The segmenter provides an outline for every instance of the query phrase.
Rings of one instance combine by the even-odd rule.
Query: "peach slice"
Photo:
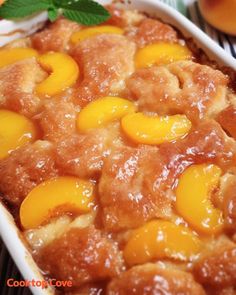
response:
[[[79,74],[79,68],[77,64],[73,58],[66,54],[57,52],[49,52],[39,57],[38,60],[39,64],[47,71],[51,73],[46,79],[36,86],[36,93],[40,95],[52,96],[57,94],[74,84],[78,78]]]
[[[105,125],[110,122],[121,118],[126,115],[135,111],[135,105],[130,101],[123,98],[117,97],[104,97],[99,99],[88,104],[79,114],[77,120],[77,126],[80,131],[86,131],[90,129],[97,128]]]
[[[197,231],[207,234],[216,234],[222,229],[223,221],[222,213],[219,209],[215,208],[211,202],[210,197],[213,190],[217,188],[221,173],[221,169],[215,165],[211,165],[203,164],[201,165],[193,165],[185,170],[181,176],[176,190],[176,208],[179,214]]]
[[[138,143],[154,145],[175,140],[182,137],[188,133],[192,125],[185,115],[161,116],[147,116],[142,113],[136,113],[134,114],[130,114],[122,118],[121,125],[123,130],[128,137],[135,142]]]
[[[17,62],[28,58],[37,57],[38,55],[37,51],[31,48],[12,48],[10,49],[4,49],[0,50],[0,68],[13,64]]]
[[[94,200],[94,184],[88,181],[82,180],[75,177],[60,177],[51,179],[42,183],[33,189],[24,200],[20,208],[20,220],[24,229],[36,228],[49,219],[57,213],[66,213],[70,212],[75,213],[84,213],[88,212],[92,209]]]
[[[36,128],[33,123],[27,118],[17,113],[10,111],[1,109],[0,112],[0,159],[6,157],[11,151],[16,149],[29,142],[32,142],[36,137],[37,133]]]
[[[199,7],[201,12],[203,16],[206,20],[208,22],[213,26],[222,31],[228,34],[232,34],[232,35],[236,36],[236,1],[234,0],[199,0]]]
[[[111,26],[107,25],[108,26],[99,26],[83,29],[72,34],[71,38],[71,42],[74,44],[99,34],[117,34],[121,35],[124,34],[124,30],[120,28],[115,26]]]
[[[141,264],[157,259],[170,258],[182,261],[187,261],[199,253],[201,249],[201,242],[197,236],[189,229],[181,225],[177,225],[169,221],[159,220],[154,220],[147,223],[143,226],[134,231],[125,247],[124,252],[124,257],[126,262],[130,265]]]
[[[192,55],[189,49],[185,46],[179,44],[165,43],[157,43],[155,44],[147,45],[146,47],[139,49],[139,50],[136,55],[135,60],[136,68],[140,68],[149,67],[155,65],[165,65],[176,61],[183,60],[188,60],[192,58]]]

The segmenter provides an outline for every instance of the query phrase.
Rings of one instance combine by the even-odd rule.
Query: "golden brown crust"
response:
[[[197,280],[198,281],[205,286],[210,287],[214,289],[218,289],[232,286],[236,286],[236,246],[236,245],[223,247],[219,249],[218,248],[213,252],[210,253],[201,259],[197,262],[194,268],[194,274]]]
[[[37,113],[40,107],[41,103],[40,99],[34,94],[34,89],[37,83],[40,83],[47,75],[41,68],[37,62],[35,58],[31,58],[0,69],[0,107],[9,109],[13,111],[18,112],[29,117]]]
[[[10,156],[4,159],[0,160],[0,191],[4,194],[4,198],[11,204],[15,206],[19,206],[23,200],[32,189],[37,185],[43,181],[58,176],[58,171],[55,165],[54,154],[54,150],[50,143],[41,141],[39,141],[32,144],[28,144],[21,148],[12,152]]]
[[[206,289],[207,294],[210,295],[235,295],[236,293],[236,288],[232,287],[228,287],[230,288],[226,288],[217,290],[215,289],[216,290],[210,289]]]
[[[56,149],[56,161],[59,168],[65,173],[70,175],[74,175],[82,178],[87,177],[97,178],[99,176],[102,169],[104,159],[109,151],[108,147],[106,143],[106,138],[109,136],[106,130],[101,129],[101,130],[89,132],[88,134],[76,134],[72,136],[64,138],[62,141],[57,144]]]
[[[105,228],[112,231],[116,231],[124,229],[134,228],[153,218],[169,218],[172,212],[172,208],[173,196],[170,192],[181,174],[187,167],[193,164],[211,163],[215,163],[223,167],[234,165],[235,148],[235,144],[227,141],[223,132],[219,125],[213,121],[202,123],[185,138],[176,142],[162,144],[159,148],[153,147],[135,148],[125,146],[115,150],[105,159],[101,177],[99,183],[99,191],[100,199],[103,215],[103,220]]]
[[[163,217],[170,214],[171,206],[171,198],[167,195],[165,190],[161,188],[161,185],[156,188],[154,186],[156,178],[149,179],[150,175],[155,175],[161,165],[157,163],[160,159],[156,148],[148,147],[139,149],[126,147],[114,150],[106,160],[102,171],[102,175],[99,182],[99,189],[100,201],[103,212],[103,221],[106,229],[114,231],[136,227],[142,224],[151,218],[158,217]],[[161,170],[159,174],[161,178]]]
[[[60,100],[50,100],[45,102],[42,108],[42,112],[38,116],[40,126],[43,132],[44,139],[54,142],[58,142],[64,138],[75,134],[77,130],[76,129],[76,121],[77,113],[75,109],[75,106],[71,103]]]
[[[120,274],[123,267],[123,259],[115,243],[92,226],[83,229],[77,228],[71,229],[61,237],[55,240],[49,245],[42,249],[40,253],[36,255],[36,259],[41,267],[53,277],[59,280],[71,280],[74,288],[93,281],[99,281],[111,278]]]
[[[135,44],[123,36],[117,35],[107,35],[99,35],[80,42],[73,50],[72,55],[78,63],[83,74],[81,83],[76,87],[73,95],[75,103],[83,106],[93,99],[109,95],[116,95],[123,91],[125,80],[134,70],[134,64]]]
[[[76,23],[63,18],[60,18],[53,23],[51,24],[40,32],[35,34],[31,37],[32,47],[38,50],[43,53],[47,52],[48,51],[58,51],[63,52],[68,50],[69,48],[69,41],[71,36],[74,31],[80,30],[81,26]]]
[[[165,143],[160,146],[160,150],[167,159],[166,160],[171,166],[180,161],[187,162],[187,165],[207,163],[214,163],[220,166],[224,170],[233,167],[235,164],[235,160],[236,146],[235,142],[228,138],[222,129],[220,125],[213,120],[208,120],[200,123],[197,127],[193,128],[189,134],[183,139],[177,140],[179,141],[169,143]],[[182,173],[183,171],[179,171],[177,167],[173,167],[176,172]],[[187,168],[184,165],[183,169]]]
[[[127,10],[119,9],[115,4],[111,4],[106,6],[111,15],[111,16],[106,22],[106,24],[120,27],[125,28],[131,28],[134,26],[138,26],[142,20],[146,18],[144,15],[136,10]]]
[[[224,215],[225,229],[227,233],[232,234],[232,235],[236,233],[236,176],[233,174],[229,174],[224,177],[221,187],[220,203],[220,207],[222,208]]]
[[[126,35],[130,38],[140,47],[159,42],[169,42],[173,43],[178,41],[177,32],[171,27],[157,20],[147,18],[143,20],[142,21],[138,27],[133,29],[129,31]]]
[[[236,140],[236,123],[235,125],[236,119],[236,107],[232,105],[230,105],[230,106],[226,108],[219,113],[217,117],[217,121],[221,124],[222,128],[232,137]]]
[[[127,271],[123,273],[117,278],[112,280],[108,287],[107,294],[110,295],[154,295],[152,294],[161,295],[163,294],[168,295],[202,295],[206,294],[201,286],[196,282],[191,274],[179,270],[163,269],[160,268],[154,264],[147,264],[140,266],[134,267]]]
[[[86,284],[79,288],[75,288],[77,289],[74,291],[70,291],[63,293],[66,295],[104,295],[106,294],[105,291],[106,282],[98,282],[94,283],[90,283]],[[226,294],[221,294],[224,295],[228,295]],[[234,295],[232,294],[227,294],[230,295]]]
[[[159,114],[169,114],[184,113],[193,121],[198,121],[201,119],[208,117],[213,117],[227,106],[226,94],[228,78],[222,73],[207,66],[198,64],[190,61],[182,61],[169,64],[165,67],[153,67],[146,69],[137,70],[127,81],[128,96],[138,101],[140,109],[145,111],[156,112]]]

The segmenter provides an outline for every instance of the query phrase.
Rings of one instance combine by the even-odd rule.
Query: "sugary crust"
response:
[[[59,100],[49,100],[44,103],[42,110],[38,117],[39,124],[43,132],[44,139],[54,142],[58,142],[62,140],[66,137],[76,134],[76,121],[77,113],[75,107],[72,103]]]
[[[154,19],[147,18],[143,20],[142,20],[140,24],[132,30],[129,30],[126,35],[127,36],[133,40],[138,46],[138,47],[142,47],[146,45],[155,43],[160,42],[169,42],[174,43],[178,41],[178,38],[177,33],[172,27]]]
[[[173,200],[173,196],[170,192],[175,185],[181,173],[188,167],[193,164],[210,163],[215,163],[223,167],[234,165],[235,143],[228,141],[219,125],[213,121],[209,121],[202,124],[194,130],[185,138],[176,142],[163,144],[159,148],[153,147],[134,148],[130,147],[122,147],[113,151],[105,160],[99,184],[99,192],[101,205],[103,212],[103,219],[105,228],[112,231],[118,231],[124,229],[135,228],[145,223],[145,221],[155,218],[170,218],[172,212]]]
[[[236,108],[234,105],[230,105],[230,106],[224,109],[219,113],[217,117],[217,121],[221,124],[222,128],[232,137],[236,140],[236,127],[235,123],[236,119]]]
[[[31,58],[0,69],[0,107],[9,109],[27,116],[30,117],[37,113],[41,105],[41,101],[39,97],[34,93],[34,89],[37,83],[39,83],[44,80],[47,75],[41,68],[37,62],[35,58]]]
[[[109,149],[106,143],[106,139],[108,135],[106,130],[100,130],[95,132],[93,131],[87,134],[76,134],[70,137],[65,138],[57,144],[56,149],[56,161],[59,168],[65,173],[74,175],[82,178],[87,177],[97,178],[99,176],[102,169],[104,159],[109,151]]]
[[[0,161],[0,191],[4,194],[4,198],[11,204],[15,206],[19,206],[23,200],[32,189],[37,185],[43,181],[58,176],[58,171],[56,167],[55,168],[54,151],[53,146],[48,142],[38,141],[32,144],[29,144],[17,150],[13,151],[10,156]]]
[[[99,184],[99,190],[100,200],[103,212],[103,221],[106,229],[114,231],[136,227],[142,224],[151,218],[158,217],[164,217],[170,215],[171,207],[171,201],[163,187],[163,192],[160,186],[156,189],[154,186],[156,178],[151,181],[149,177],[160,170],[159,175],[161,178],[161,160],[159,165],[157,164],[160,159],[156,148],[149,148],[137,149],[125,147],[114,151],[105,161],[105,164],[102,171],[102,175]]]
[[[41,267],[51,275],[59,280],[71,280],[73,283],[73,287],[79,287],[85,283],[107,279],[119,275],[123,267],[123,260],[121,254],[118,249],[116,244],[93,226],[83,229],[77,228],[71,229],[62,236],[54,241],[43,249],[41,251],[36,257]]]
[[[224,246],[216,248],[213,252],[209,253],[199,260],[196,264],[194,268],[194,274],[197,280],[205,286],[210,287],[214,289],[218,289],[227,287],[236,286],[236,246],[234,245],[232,246]]]
[[[146,69],[137,70],[127,81],[127,95],[137,101],[141,109],[145,111],[156,112],[159,114],[166,114],[185,113],[191,120],[195,121],[214,116],[227,106],[228,102],[226,96],[228,78],[221,72],[212,68],[189,61],[182,61],[180,62],[176,62],[164,67],[153,67]]]
[[[51,24],[45,29],[35,34],[31,37],[32,47],[38,50],[43,53],[49,51],[57,51],[64,52],[68,50],[69,48],[69,41],[71,36],[74,31],[80,30],[81,26],[76,23],[70,21],[63,18],[58,19],[58,20]]]
[[[75,89],[73,95],[75,103],[83,106],[90,101],[100,97],[111,95],[115,96],[123,90],[125,86],[125,79],[133,73],[134,69],[134,64],[135,44],[123,36],[117,35],[107,35],[105,34],[92,37],[81,42],[72,50],[72,55],[78,63],[83,74],[81,83]]]
[[[111,15],[111,18],[106,22],[107,24],[116,26],[124,28],[131,28],[134,26],[138,26],[141,22],[142,20],[146,18],[142,13],[140,13],[136,10],[126,10],[120,9],[114,4],[110,4],[112,5],[108,5],[107,8]]]
[[[121,274],[119,277],[112,280],[108,287],[107,294],[110,295],[150,295],[155,294],[178,295],[204,295],[205,293],[202,287],[196,282],[191,274],[179,270],[165,269],[160,268],[154,264],[145,264],[147,265],[138,266],[134,267],[127,271]]]

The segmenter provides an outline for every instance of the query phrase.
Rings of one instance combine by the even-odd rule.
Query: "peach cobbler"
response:
[[[228,69],[222,69],[205,57],[201,51],[195,50],[191,40],[185,40],[182,35],[170,26],[136,11],[122,10],[110,5],[111,18],[107,22],[95,27],[85,27],[62,18],[28,38],[15,41],[0,49],[0,189],[2,201],[12,213],[22,233],[22,237],[46,279],[71,280],[73,287],[55,290],[61,294],[154,295],[231,295],[236,294],[236,96],[234,86],[234,73]]]

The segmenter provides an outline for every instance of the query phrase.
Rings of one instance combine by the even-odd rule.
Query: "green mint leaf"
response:
[[[28,16],[32,14],[40,11],[47,10],[52,4],[51,5],[51,0],[7,0],[0,8],[0,17],[5,19],[20,18]]]
[[[50,7],[48,10],[48,17],[51,22],[54,22],[58,17],[59,16],[58,9],[54,7]]]
[[[110,16],[109,12],[101,5],[92,0],[28,0],[7,0],[0,8],[0,17],[2,18],[9,19],[22,18],[44,10],[48,10],[48,16],[51,21],[55,21],[58,17],[60,11],[67,18],[73,21],[86,25],[94,25],[99,24],[107,20]]]
[[[107,20],[110,16],[109,12],[101,5],[92,0],[54,0],[54,3],[56,7],[64,9],[63,10],[63,15],[67,18],[73,21],[80,23],[84,25],[96,25],[101,23]]]

